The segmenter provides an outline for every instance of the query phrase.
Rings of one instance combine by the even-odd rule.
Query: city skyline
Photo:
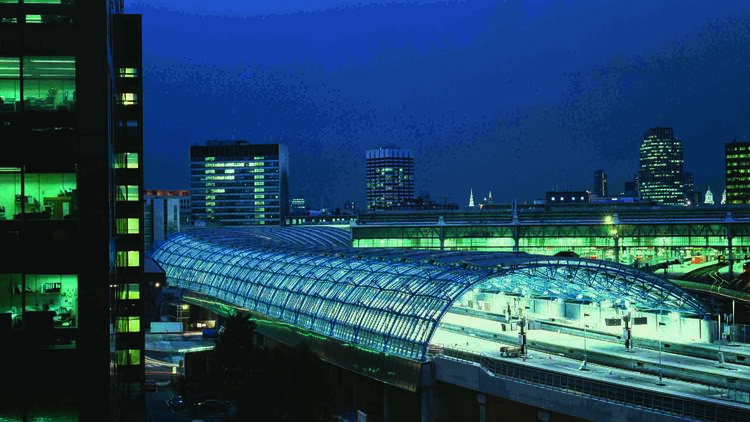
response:
[[[714,4],[672,1],[624,3],[538,1],[514,2],[308,2],[303,6],[289,2],[281,4],[214,2],[198,15],[194,5],[166,1],[133,3],[128,8],[144,14],[144,81],[146,115],[154,116],[144,128],[146,154],[145,173],[147,188],[187,188],[188,146],[210,139],[246,139],[253,143],[282,142],[290,146],[290,192],[306,197],[312,206],[332,207],[351,199],[364,205],[365,164],[361,152],[389,143],[415,151],[415,195],[428,194],[466,204],[469,187],[480,193],[492,191],[497,202],[528,201],[556,188],[563,190],[592,189],[592,174],[600,168],[607,174],[610,193],[616,195],[638,170],[638,149],[643,133],[654,126],[672,127],[685,146],[685,171],[694,173],[697,191],[724,189],[723,143],[750,135],[745,90],[747,52],[741,46],[750,40],[747,26],[750,6],[738,1]],[[631,31],[638,24],[649,31]]]

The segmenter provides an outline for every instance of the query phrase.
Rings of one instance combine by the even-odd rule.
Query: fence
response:
[[[454,359],[478,364],[493,375],[499,377],[577,395],[586,396],[613,403],[695,419],[707,421],[725,422],[746,421],[750,420],[750,407],[708,399],[703,400],[619,385],[551,371],[528,367],[509,360],[499,360],[476,352],[447,348],[442,351],[442,356]]]

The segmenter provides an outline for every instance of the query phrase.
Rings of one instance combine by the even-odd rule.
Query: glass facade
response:
[[[726,204],[746,204],[750,203],[750,142],[742,142],[735,141],[725,144],[725,169],[726,191]]]
[[[0,275],[0,312],[4,343],[0,356],[15,376],[8,379],[13,393],[0,395],[0,420],[145,421],[143,348],[145,339],[140,321],[143,310],[137,288],[143,280],[142,167],[141,103],[122,104],[120,93],[129,93],[133,101],[141,98],[141,16],[121,14],[122,2],[97,0],[0,0],[0,138],[7,145],[0,157],[0,229],[4,233]],[[123,286],[132,286],[124,296],[118,293]],[[124,131],[117,122],[126,122]],[[118,359],[124,350],[125,360]]]
[[[642,199],[655,201],[660,204],[671,205],[684,205],[686,200],[685,193],[683,167],[684,167],[683,146],[681,140],[675,139],[671,128],[653,128],[648,131],[645,136],[640,148],[640,160],[639,183],[640,195]]]
[[[75,110],[76,96],[75,58],[71,56],[26,56],[22,59],[15,57],[0,57],[0,112],[33,111],[68,111]]]
[[[281,225],[288,210],[288,196],[287,179],[288,167],[286,146],[279,144],[263,144],[255,145],[242,141],[209,141],[203,146],[192,146],[190,178],[191,186],[191,220],[197,224],[217,224],[225,226],[264,225]]]
[[[75,173],[27,173],[18,168],[0,168],[0,220],[7,219],[57,219],[55,220],[76,218],[77,208],[77,177]]]
[[[414,198],[414,160],[410,149],[381,148],[366,151],[366,186],[367,208],[372,210],[383,209],[396,209],[406,206],[406,202]]]
[[[0,313],[10,319],[11,326],[15,329],[22,329],[25,318],[29,320],[26,329],[34,329],[35,327],[28,328],[29,324],[46,324],[49,329],[75,328],[77,324],[78,308],[78,283],[76,275],[7,274],[0,274],[0,289],[12,294],[0,296]],[[49,336],[40,340],[51,346],[65,346],[74,344],[76,334],[60,335],[52,336],[53,332],[36,333],[40,335],[45,334]]]

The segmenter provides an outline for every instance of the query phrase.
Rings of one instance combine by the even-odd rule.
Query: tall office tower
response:
[[[684,190],[684,196],[688,202],[688,205],[695,205],[700,203],[700,192],[695,191],[695,176],[693,172],[689,172],[685,171],[684,174],[683,188]]]
[[[594,179],[594,194],[598,197],[602,198],[608,196],[607,179],[606,172],[605,174],[603,170],[599,170],[595,172]]]
[[[282,144],[251,144],[246,141],[209,141],[204,145],[195,145],[190,148],[191,219],[194,225],[246,226],[251,225],[282,225],[288,212],[289,203],[288,194],[288,156],[287,147]]]
[[[742,142],[735,140],[730,143],[725,143],[725,172],[726,194],[726,203],[731,204],[746,204],[750,203],[750,142]]]
[[[660,204],[671,205],[681,205],[685,203],[683,166],[684,168],[683,149],[682,142],[674,137],[672,128],[662,128],[658,127],[651,129],[644,135],[644,139],[640,147],[640,161],[639,184],[641,199],[654,201]]]
[[[366,151],[366,186],[367,208],[373,210],[395,209],[405,206],[407,200],[414,199],[414,161],[411,150],[392,148],[380,148]]]
[[[3,0],[0,7],[0,138],[5,146],[0,157],[0,324],[3,341],[0,353],[6,387],[0,397],[0,420],[145,421],[143,385],[144,368],[141,291],[144,273],[143,238],[143,172],[141,40],[141,15],[123,15],[123,1],[106,0]]]

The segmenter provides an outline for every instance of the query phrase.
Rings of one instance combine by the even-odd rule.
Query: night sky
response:
[[[496,202],[527,201],[543,197],[546,191],[593,189],[593,173],[600,168],[608,174],[610,194],[619,193],[638,168],[638,149],[644,132],[651,127],[670,126],[685,145],[685,170],[695,172],[696,189],[703,192],[708,185],[716,196],[723,190],[723,144],[736,138],[748,141],[750,131],[750,0],[548,0],[468,1],[224,0],[126,0],[126,13],[143,13],[145,188],[189,189],[189,146],[211,139],[243,139],[255,143],[281,142],[288,145],[290,156],[290,194],[304,196],[313,207],[336,207],[351,199],[364,208],[364,150],[384,146],[411,148],[415,156],[415,192],[467,206],[470,187],[478,200],[491,190]]]

